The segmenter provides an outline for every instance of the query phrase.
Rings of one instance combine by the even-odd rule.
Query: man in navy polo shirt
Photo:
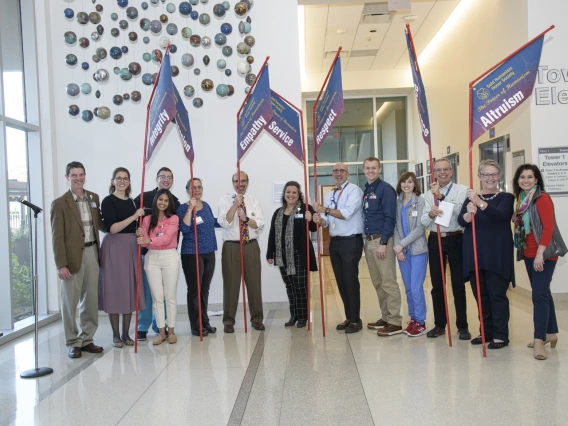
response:
[[[401,293],[396,277],[396,263],[393,248],[393,237],[396,221],[396,192],[392,186],[379,178],[381,167],[379,159],[375,157],[368,157],[363,164],[364,173],[367,179],[363,199],[363,208],[365,216],[365,256],[372,282],[376,290],[381,311],[381,319],[373,323],[368,323],[367,328],[376,329],[379,336],[388,336],[403,333],[402,318],[400,314],[401,302]]]

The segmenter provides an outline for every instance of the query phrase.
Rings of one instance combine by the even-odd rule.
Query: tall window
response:
[[[35,34],[32,13],[23,22],[21,10],[33,7],[33,3],[28,4],[29,0],[2,1],[2,11],[0,19],[0,141],[2,154],[0,154],[0,173],[5,179],[0,180],[6,184],[0,188],[0,226],[4,227],[0,232],[0,243],[4,247],[8,246],[10,250],[3,250],[0,256],[0,265],[2,270],[0,278],[0,291],[3,296],[0,305],[0,329],[13,329],[13,324],[34,314],[32,287],[32,258],[31,221],[29,209],[18,201],[22,197],[33,202],[41,198],[41,194],[30,194],[30,158],[29,139],[32,134],[38,140],[39,125],[37,103],[37,75],[35,63]],[[33,173],[40,179],[41,167]],[[35,157],[39,158],[39,153],[34,153]]]

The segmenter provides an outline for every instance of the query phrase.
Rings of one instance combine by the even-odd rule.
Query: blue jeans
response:
[[[146,309],[139,311],[138,318],[138,331],[147,332],[152,324],[152,329],[156,334],[159,333],[155,317],[153,314],[152,305],[153,303],[150,289],[146,274],[144,268],[144,262],[145,256],[142,254],[141,259],[142,268],[141,266],[145,297],[145,303]]]
[[[407,255],[405,263],[399,261],[399,265],[405,287],[408,305],[408,311],[410,318],[424,324],[426,317],[426,305],[423,287],[426,274],[426,270],[428,262],[428,253],[424,253],[417,255]]]
[[[545,260],[543,271],[539,272],[534,270],[534,258],[525,258],[524,260],[530,282],[532,289],[532,298],[534,309],[533,317],[534,327],[534,339],[546,340],[546,334],[554,334],[558,333],[558,328],[555,311],[554,303],[550,289],[550,285],[557,261]]]

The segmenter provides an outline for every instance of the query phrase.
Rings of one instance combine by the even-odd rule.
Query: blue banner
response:
[[[476,83],[472,90],[472,144],[484,133],[497,124],[513,111],[529,97],[532,92],[537,75],[544,37],[541,36],[491,72],[482,80]]]
[[[262,131],[271,120],[273,116],[269,78],[268,67],[266,64],[261,71],[256,83],[251,89],[252,93],[250,94],[238,120],[237,162],[241,159],[258,137]]]
[[[148,144],[146,158],[146,162],[148,162],[159,142],[168,124],[174,119],[176,112],[176,99],[175,101],[170,62],[169,50],[164,56],[159,77],[155,84],[156,86],[150,107],[149,125],[148,134]]]
[[[425,91],[421,76],[418,70],[417,58],[416,57],[413,50],[409,31],[405,31],[410,63],[414,85],[414,90],[417,103],[419,117],[421,124],[421,132],[425,143],[430,146],[431,142],[430,124]]]
[[[325,91],[319,101],[316,108],[315,115],[316,126],[315,127],[315,154],[319,149],[335,125],[335,123],[343,113],[344,109],[341,68],[341,61],[339,56],[336,61],[330,77]]]
[[[194,162],[194,153],[192,141],[191,131],[188,114],[182,99],[174,83],[172,83],[176,105],[175,123],[176,123],[185,155],[190,162]]]
[[[271,90],[271,97],[273,114],[273,118],[266,128],[269,134],[275,138],[279,142],[301,162],[304,162],[302,131],[302,124],[300,118],[300,114],[275,92]]]

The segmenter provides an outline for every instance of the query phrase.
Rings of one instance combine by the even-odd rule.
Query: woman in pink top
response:
[[[177,343],[177,337],[174,332],[177,310],[177,286],[180,264],[180,260],[177,250],[179,218],[176,214],[174,199],[170,191],[165,189],[161,189],[156,192],[153,202],[151,215],[144,218],[142,228],[137,229],[138,243],[149,250],[145,258],[144,269],[148,279],[153,301],[153,306],[159,330],[159,333],[153,341],[153,345],[160,345],[166,338],[165,330],[166,322],[166,317],[161,306],[165,300],[169,328],[167,339],[169,344]]]

